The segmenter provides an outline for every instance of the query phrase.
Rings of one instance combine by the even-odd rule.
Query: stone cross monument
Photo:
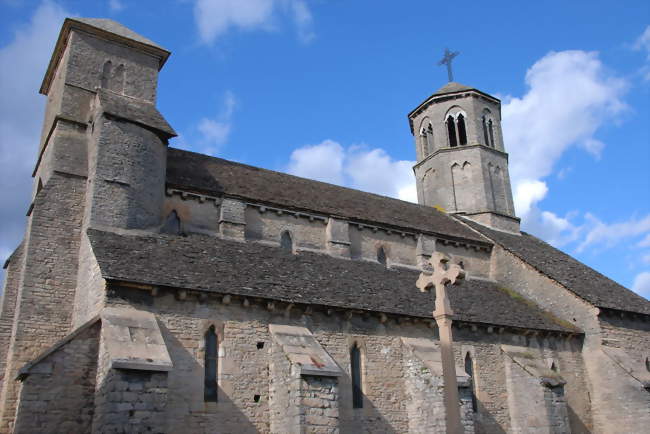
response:
[[[446,290],[446,285],[450,284],[454,285],[459,283],[466,276],[461,264],[449,264],[450,258],[445,254],[438,252],[434,252],[429,262],[434,271],[430,272],[422,272],[415,285],[423,292],[427,292],[432,286],[436,289],[435,309],[433,314],[439,329],[441,358],[443,371],[444,393],[444,398],[446,414],[446,433],[451,434],[463,434],[463,429],[461,424],[457,381],[455,363],[452,344],[452,317],[453,313]]]
[[[440,65],[447,64],[448,80],[450,82],[454,81],[453,80],[452,65],[452,60],[459,54],[461,53],[457,52],[452,52],[447,48],[446,47],[445,52],[443,59],[439,61],[438,65]]]

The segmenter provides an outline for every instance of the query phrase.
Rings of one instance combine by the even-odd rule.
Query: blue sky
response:
[[[646,1],[612,1],[474,2],[334,0],[264,0],[54,1],[0,0],[0,203],[0,256],[4,259],[22,238],[44,100],[37,92],[64,16],[108,17],[117,20],[173,52],[160,76],[158,106],[180,135],[171,145],[256,165],[406,199],[414,199],[414,186],[411,168],[416,153],[405,115],[447,81],[445,69],[436,65],[446,47],[462,52],[454,61],[455,80],[502,98],[503,126],[518,214],[525,228],[628,287],[650,298],[650,4]]]

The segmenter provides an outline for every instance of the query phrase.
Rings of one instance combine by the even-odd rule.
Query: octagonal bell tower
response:
[[[411,131],[415,138],[417,162],[414,168],[419,204],[437,207],[449,213],[459,214],[492,228],[519,233],[519,220],[515,215],[508,169],[508,156],[504,148],[501,127],[500,100],[476,89],[454,82],[449,82],[422,103],[408,115]]]

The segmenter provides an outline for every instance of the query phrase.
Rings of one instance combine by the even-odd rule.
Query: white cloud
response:
[[[338,143],[331,140],[326,140],[321,143],[316,145],[308,145],[295,150],[291,154],[287,172],[299,176],[340,185],[344,185],[343,165],[343,161],[345,157],[345,152],[342,146]]]
[[[122,11],[125,7],[124,3],[120,0],[109,0],[109,7],[112,12],[118,12]]]
[[[356,145],[345,148],[335,141],[326,140],[319,144],[305,146],[295,150],[291,155],[287,171],[295,175],[346,186],[357,189],[410,201],[417,202],[417,197],[412,169],[414,161],[394,160],[381,148],[371,148],[365,145]]]
[[[314,39],[315,35],[313,28],[313,18],[309,9],[304,1],[291,1],[290,6],[292,10],[299,37],[302,42],[307,43]]]
[[[650,81],[650,25],[648,25],[644,31],[639,37],[636,41],[633,47],[639,51],[644,51],[646,55],[646,61],[645,65],[641,68],[641,72],[643,77],[646,81]]]
[[[648,25],[642,34],[638,38],[634,45],[635,49],[645,51],[647,56],[648,60],[650,60],[650,25]]]
[[[637,245],[639,247],[650,247],[650,234],[649,232]]]
[[[640,272],[635,278],[632,286],[632,290],[638,294],[646,298],[646,299],[650,299],[650,272]]]
[[[572,172],[573,168],[569,166],[569,167],[562,168],[562,169],[558,171],[557,175],[557,179],[559,180],[563,180]]]
[[[502,109],[504,142],[510,155],[510,174],[513,187],[515,208],[522,221],[523,228],[540,236],[546,225],[551,224],[552,239],[562,244],[575,237],[577,227],[563,223],[553,214],[540,210],[537,204],[547,196],[548,188],[543,179],[552,173],[555,165],[566,150],[573,146],[581,147],[598,159],[605,145],[593,136],[596,131],[626,108],[622,98],[626,88],[626,81],[609,74],[595,52],[574,51],[551,52],[536,62],[526,73],[527,93],[520,98],[505,96]],[[567,232],[561,235],[556,232],[564,227]]]
[[[232,116],[237,104],[236,98],[232,92],[228,91],[224,98],[223,106],[220,113],[214,118],[209,118],[205,117],[199,120],[197,127],[198,132],[202,135],[198,142],[203,146],[203,152],[212,155],[216,154],[221,146],[227,142],[232,128]]]
[[[650,254],[646,254],[642,256],[641,261],[642,263],[650,265]]]
[[[582,147],[595,158],[600,161],[602,151],[606,145],[604,143],[596,139],[590,137],[584,140],[581,144]]]
[[[611,247],[626,239],[645,235],[646,239],[638,244],[641,245],[650,237],[650,214],[640,219],[633,218],[627,221],[611,224],[604,223],[588,212],[585,216],[587,222],[586,226],[589,228],[582,242],[577,249],[578,252],[584,251],[588,247],[599,245],[603,245],[606,247]]]
[[[202,42],[207,43],[212,43],[231,29],[254,30],[272,30],[278,11],[291,16],[297,28],[298,35],[301,41],[308,42],[314,37],[312,15],[304,0],[196,0],[194,6],[194,16]]]
[[[0,184],[2,188],[1,198],[3,205],[0,209],[0,249],[4,257],[16,247],[24,232],[25,217],[32,185],[31,172],[35,164],[43,118],[45,98],[37,93],[39,88],[63,20],[69,14],[54,2],[44,1],[38,7],[28,22],[18,27],[10,41],[0,49],[0,130]]]
[[[542,200],[548,192],[548,188],[545,182],[537,180],[521,180],[519,183],[515,184],[514,191],[514,203],[517,215],[524,216],[529,214],[534,204]]]

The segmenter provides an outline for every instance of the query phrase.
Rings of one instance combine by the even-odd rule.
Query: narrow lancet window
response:
[[[423,129],[420,136],[421,142],[422,158],[425,158],[428,154],[428,142],[426,133],[424,129]]]
[[[293,242],[291,236],[291,235],[288,231],[284,231],[281,236],[280,245],[282,250],[292,254],[293,251]]]
[[[218,340],[214,325],[211,326],[205,334],[205,356],[204,367],[205,371],[204,382],[204,402],[217,402],[218,394],[217,376],[218,364]]]
[[[101,78],[101,88],[107,89],[109,88],[109,84],[112,71],[112,62],[109,60],[104,63]]]
[[[449,146],[452,147],[456,147],[457,145],[456,131],[454,118],[451,116],[449,116],[446,121],[447,125],[449,140]]]
[[[487,127],[487,121],[485,116],[483,116],[482,119],[482,123],[484,139],[484,144],[487,146],[491,146],[489,141]]]
[[[465,372],[471,379],[471,390],[472,408],[473,412],[477,412],[477,402],[475,390],[476,384],[476,379],[474,378],[472,358],[470,353],[468,352],[465,358]]]
[[[493,127],[493,123],[491,119],[488,122],[488,126],[490,142],[490,146],[494,148],[495,147],[494,138]]]
[[[431,124],[428,125],[426,132],[426,137],[427,155],[433,152],[433,129]]]
[[[174,209],[168,216],[162,228],[161,232],[169,234],[178,235],[182,235],[182,227],[180,218]]]
[[[350,352],[352,386],[353,408],[363,408],[362,376],[361,367],[361,352],[357,344],[355,342]]]
[[[467,139],[466,128],[463,114],[459,114],[457,118],[458,131],[459,141],[460,145],[466,145],[467,143]]]
[[[387,258],[383,247],[379,247],[379,248],[377,251],[377,262],[385,266],[387,265]]]

